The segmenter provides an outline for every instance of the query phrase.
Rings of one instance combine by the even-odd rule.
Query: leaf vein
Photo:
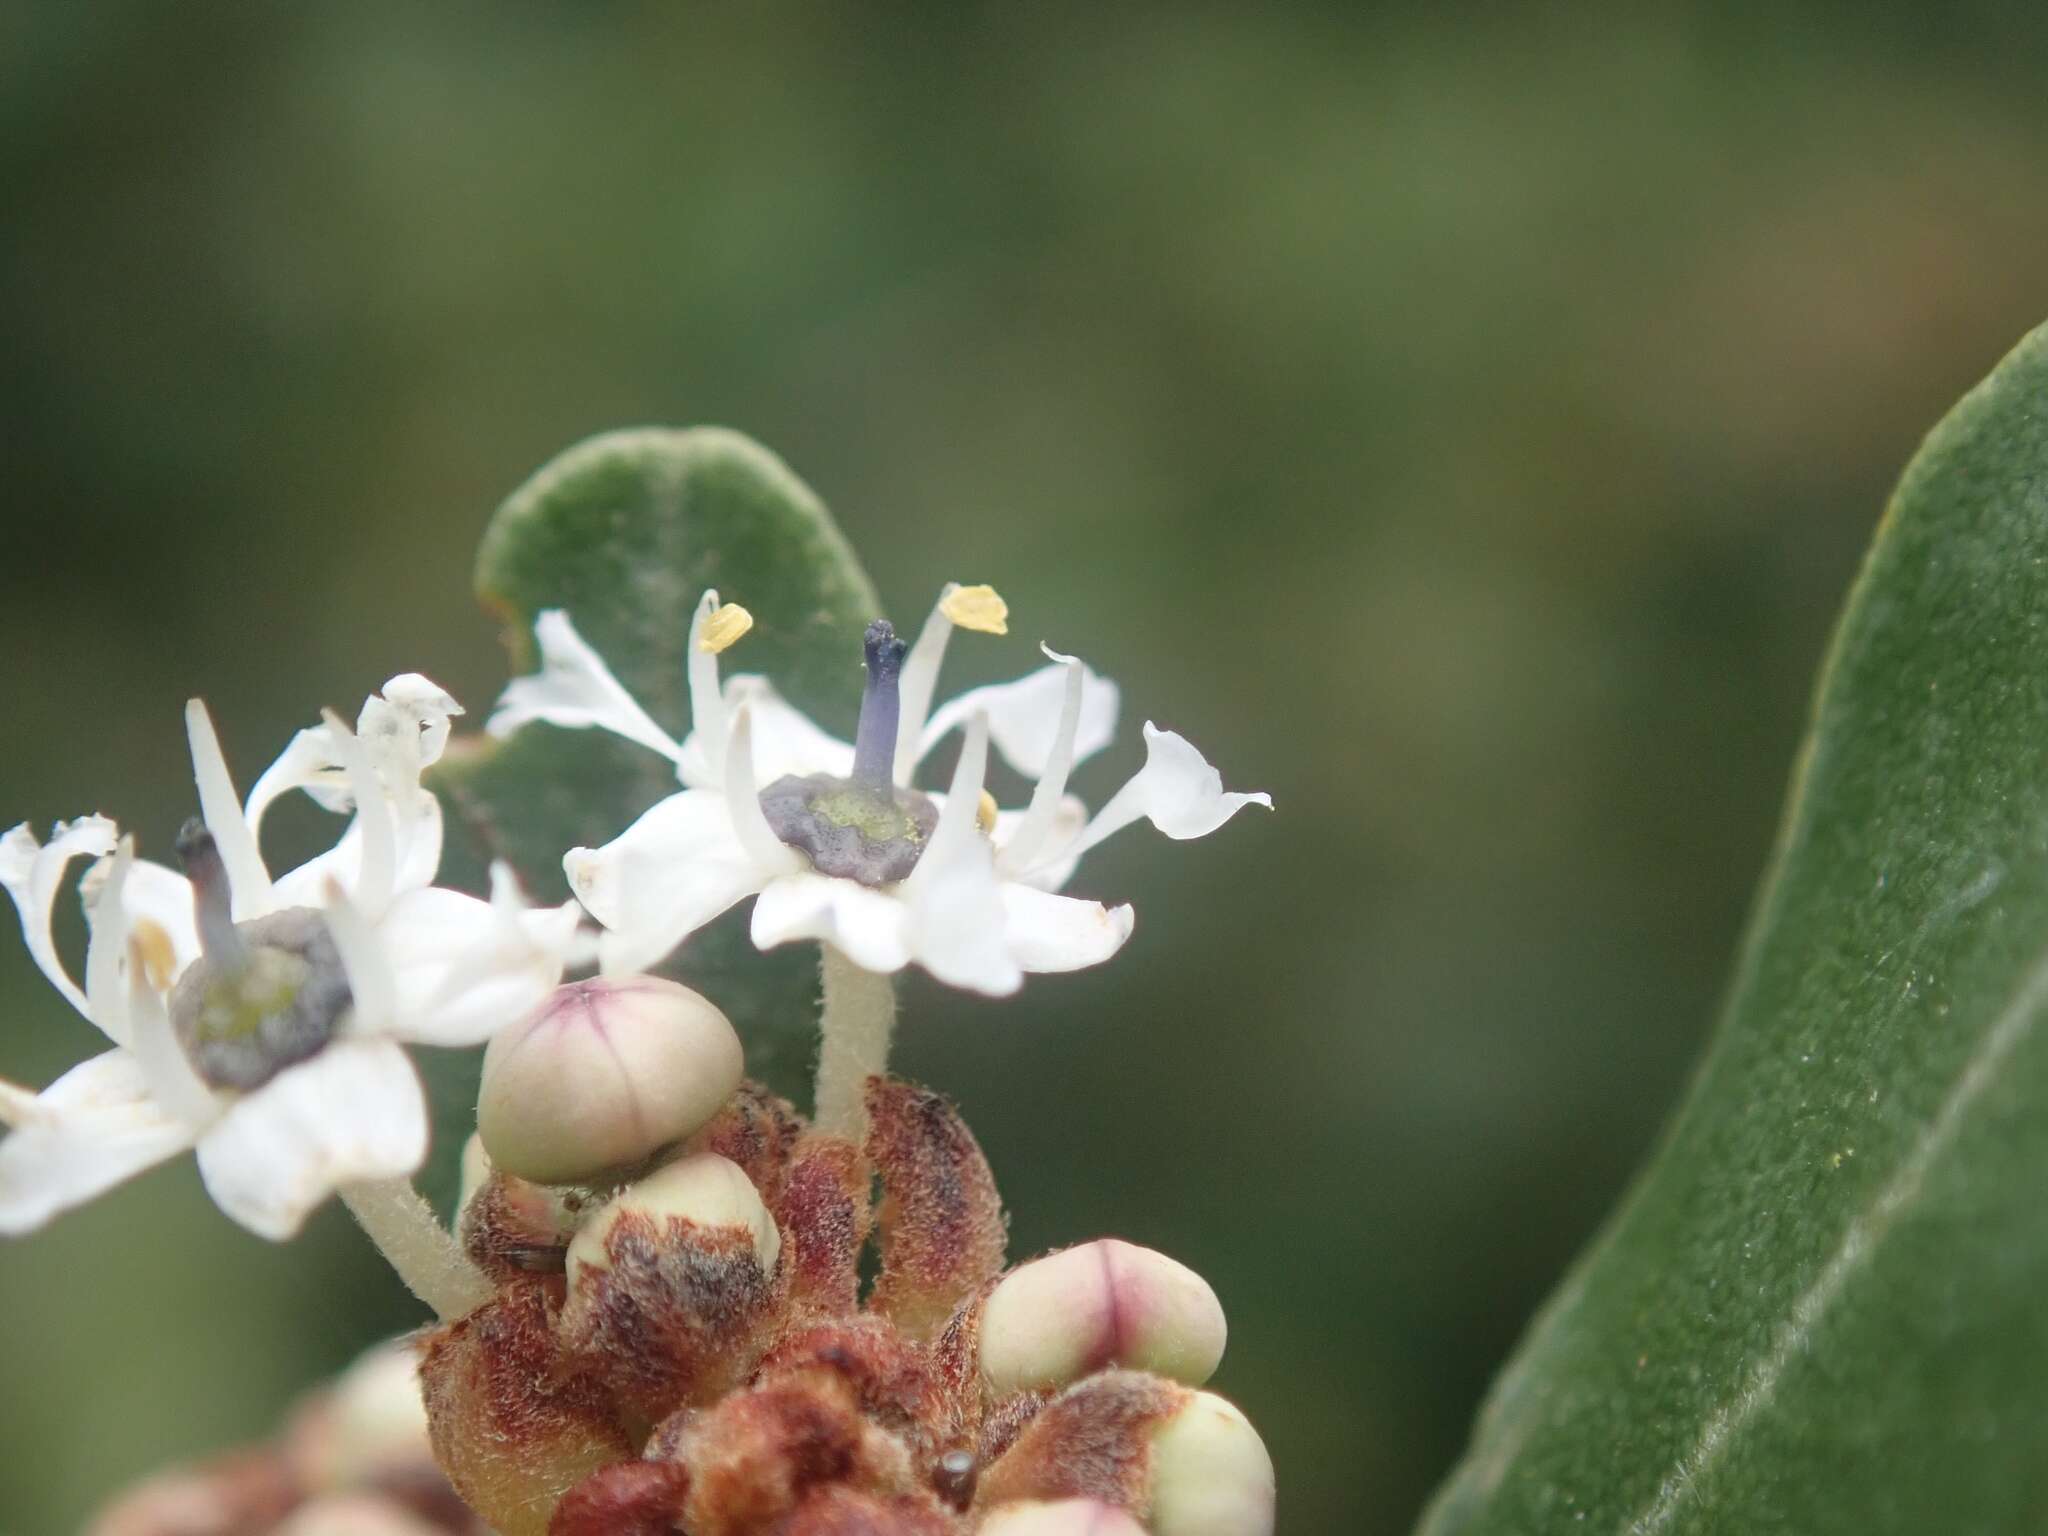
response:
[[[1929,1171],[1955,1140],[1968,1113],[2030,1033],[2048,999],[2048,951],[2036,960],[2019,990],[1987,1030],[1935,1114],[1892,1179],[1881,1189],[1869,1208],[1850,1221],[1835,1252],[1774,1333],[1771,1349],[1753,1370],[1741,1391],[1711,1414],[1694,1445],[1663,1482],[1653,1500],[1624,1527],[1629,1536],[1653,1536],[1669,1527],[1693,1490],[1726,1453],[1730,1444],[1772,1399],[1783,1373],[1803,1354],[1812,1335],[1839,1295],[1919,1192]]]

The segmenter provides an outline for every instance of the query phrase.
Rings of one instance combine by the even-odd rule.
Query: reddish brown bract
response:
[[[421,1379],[435,1455],[461,1496],[503,1536],[539,1536],[560,1496],[600,1466],[632,1457],[635,1442],[628,1436],[610,1392],[593,1370],[579,1369],[559,1344],[547,1284],[529,1279],[505,1285],[490,1304],[430,1336],[421,1365]]]
[[[663,1536],[676,1529],[689,1483],[687,1469],[671,1462],[633,1461],[614,1464],[591,1475],[561,1499],[548,1526],[548,1536]]]
[[[869,1236],[871,1214],[869,1197],[870,1167],[858,1150],[842,1139],[814,1134],[797,1144],[785,1184],[771,1204],[785,1240],[784,1263],[789,1273],[791,1305],[794,1309],[843,1314],[852,1312],[858,1304],[859,1256]]]
[[[1142,1510],[1147,1503],[1149,1432],[1194,1396],[1189,1389],[1144,1373],[1109,1370],[1078,1383],[1038,1411],[981,1479],[980,1496],[992,1505],[1010,1501],[1090,1497],[1122,1508]]]
[[[921,1342],[937,1334],[957,1305],[1002,1270],[1006,1235],[1005,1222],[993,1176],[975,1138],[952,1105],[940,1095],[898,1080],[870,1079],[866,1101],[871,1124],[866,1149],[884,1187],[878,1219],[882,1237],[882,1265],[871,1304]]]
[[[1001,1502],[1085,1494],[1143,1516],[1153,1430],[1191,1395],[1186,1388],[1137,1372],[1101,1372],[1064,1392],[996,1392],[979,1364],[982,1311],[1002,1271],[1005,1224],[993,1178],[972,1135],[946,1099],[905,1083],[875,1078],[869,1085],[866,1147],[807,1129],[786,1104],[750,1087],[701,1134],[591,1215],[570,1249],[566,1279],[513,1275],[490,1306],[436,1335],[427,1355],[428,1400],[437,1449],[460,1490],[507,1536],[658,1536],[969,1536]],[[645,1192],[706,1156],[736,1164],[765,1206],[720,1194],[715,1220],[676,1215]],[[879,1277],[863,1306],[858,1263],[871,1226],[880,1248]],[[587,1479],[562,1497],[568,1469]],[[493,1214],[526,1206],[514,1199],[485,1208]],[[870,1212],[872,1177],[881,1184],[879,1211]],[[728,1219],[743,1204],[753,1225]]]
[[[606,1265],[585,1271],[574,1283],[562,1313],[561,1333],[568,1348],[601,1370],[620,1403],[649,1425],[684,1406],[711,1403],[747,1377],[771,1340],[787,1291],[780,1279],[762,1272],[749,1231],[734,1227],[706,1227],[680,1217],[653,1219],[630,1212],[617,1216],[604,1242]]]

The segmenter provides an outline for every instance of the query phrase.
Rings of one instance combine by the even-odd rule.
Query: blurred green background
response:
[[[1269,788],[1280,808],[1189,847],[1132,832],[1091,858],[1076,889],[1136,901],[1138,934],[1118,963],[991,1004],[912,986],[902,1067],[960,1097],[1005,1183],[1018,1253],[1110,1231],[1175,1252],[1214,1280],[1234,1320],[1221,1383],[1261,1425],[1281,1469],[1285,1532],[1401,1532],[1456,1453],[1487,1377],[1654,1137],[1715,1008],[1834,611],[1895,472],[1942,409],[2048,308],[2048,37],[2036,8],[1715,7],[1166,9],[88,5],[0,6],[1,822],[107,810],[161,854],[190,801],[178,705],[206,694],[245,785],[295,727],[411,668],[483,711],[504,675],[492,630],[468,598],[469,555],[496,500],[571,440],[617,424],[724,422],[768,442],[832,504],[900,619],[915,620],[945,577],[997,583],[1016,612],[1008,646],[958,645],[959,681],[1020,671],[1041,634],[1122,681],[1129,714],[1185,729],[1239,786]],[[143,1470],[264,1432],[296,1390],[419,1314],[335,1209],[282,1250],[245,1236],[210,1208],[188,1160],[0,1251],[0,1531],[57,1532]],[[95,1043],[11,942],[0,947],[0,1073],[41,1083]],[[1132,731],[1079,787],[1098,801],[1139,758]]]

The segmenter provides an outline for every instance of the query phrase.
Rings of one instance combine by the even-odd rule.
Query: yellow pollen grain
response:
[[[751,630],[754,620],[750,611],[738,604],[722,604],[706,617],[699,638],[698,645],[699,651],[714,654],[723,652]]]
[[[940,609],[944,616],[958,627],[996,635],[1007,635],[1008,606],[1002,597],[989,585],[981,585],[957,587],[942,599]]]
[[[981,831],[987,834],[992,834],[995,828],[999,809],[996,800],[990,792],[983,790],[980,794],[976,814],[976,822]]]
[[[141,961],[146,978],[156,991],[169,991],[175,979],[176,967],[175,947],[169,933],[159,924],[148,918],[136,918],[131,929],[132,952]]]

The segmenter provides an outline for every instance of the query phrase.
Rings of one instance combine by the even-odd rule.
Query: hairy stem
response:
[[[817,1129],[861,1143],[866,1133],[865,1086],[868,1077],[886,1073],[897,1007],[892,977],[863,970],[830,944],[822,945],[823,1002],[820,1051],[815,1083],[814,1119]]]
[[[407,1179],[395,1178],[344,1185],[339,1192],[345,1205],[404,1284],[445,1322],[464,1316],[491,1298],[493,1291],[488,1279],[478,1270]]]

